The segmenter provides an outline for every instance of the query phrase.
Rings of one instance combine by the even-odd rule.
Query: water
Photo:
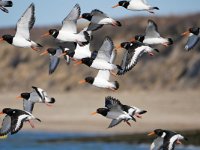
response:
[[[26,133],[22,132],[15,135],[10,136],[6,139],[2,140],[0,140],[0,150],[66,150],[113,150],[149,150],[149,145],[145,144],[135,145],[136,144],[118,143],[113,143],[93,142],[62,142],[55,143],[43,142],[38,142],[38,141],[50,139],[60,139],[68,137],[78,137],[93,136],[95,135],[87,134],[71,134],[51,133]],[[188,146],[183,147],[182,145],[182,147],[178,147],[177,150],[200,150],[200,147]]]

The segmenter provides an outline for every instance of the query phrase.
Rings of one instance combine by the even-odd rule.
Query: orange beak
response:
[[[91,113],[91,115],[96,115],[97,113],[98,112],[95,112]]]
[[[82,64],[82,61],[76,61],[74,65],[76,66]]]
[[[81,80],[80,79],[79,84],[83,84],[87,82],[85,80]]]
[[[0,111],[0,115],[3,115],[5,113],[1,112]]]
[[[68,54],[66,53],[68,52],[63,52],[59,57],[61,57]]]
[[[154,130],[153,132],[151,132],[147,135],[150,136],[155,135],[155,134]]]
[[[47,33],[44,34],[40,37],[45,37],[50,35],[48,31]]]
[[[2,38],[0,38],[0,42],[3,42],[5,40]]]
[[[21,99],[22,97],[21,96],[17,96],[16,99]]]
[[[111,8],[115,8],[119,6],[119,4],[115,5]]]
[[[39,55],[42,56],[48,54],[48,51],[46,50]]]
[[[180,35],[185,36],[187,36],[191,33],[188,31],[185,32]]]

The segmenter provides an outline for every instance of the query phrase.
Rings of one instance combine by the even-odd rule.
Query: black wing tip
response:
[[[153,9],[160,10],[158,7],[153,7]]]
[[[119,81],[114,81],[115,86],[115,90],[118,90],[120,86],[118,82]]]
[[[55,98],[52,97],[50,102],[48,103],[55,103],[56,102]]]
[[[6,7],[12,7],[13,6],[13,2],[11,1],[7,1],[5,5],[3,6]]]
[[[140,114],[144,114],[148,112],[145,110],[143,110],[138,113]]]

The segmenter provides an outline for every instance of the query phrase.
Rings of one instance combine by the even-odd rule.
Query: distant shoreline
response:
[[[136,134],[118,134],[100,135],[96,134],[96,135],[89,136],[89,135],[78,137],[69,137],[55,138],[44,140],[37,140],[38,143],[57,143],[74,142],[94,142],[113,143],[120,143],[137,144],[141,144],[145,143],[150,144],[153,140],[156,137],[150,137],[145,134],[147,133],[138,133]],[[184,146],[185,145],[189,145],[200,146],[200,130],[190,130],[186,131],[178,131],[178,133],[180,133],[189,139],[188,141],[183,141]]]

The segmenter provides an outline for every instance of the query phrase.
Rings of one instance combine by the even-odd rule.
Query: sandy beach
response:
[[[102,92],[97,89],[91,92],[85,91],[80,91],[58,94],[48,93],[56,98],[56,103],[51,107],[49,107],[44,104],[36,104],[34,110],[33,114],[42,120],[41,124],[34,120],[36,128],[32,129],[26,122],[23,130],[33,131],[62,132],[107,133],[107,134],[112,133],[118,134],[119,133],[134,133],[147,132],[152,130],[156,128],[163,128],[177,130],[181,130],[200,129],[200,120],[198,119],[200,115],[200,102],[199,104],[200,96],[200,91],[150,91],[108,92]],[[143,117],[143,119],[137,119],[137,123],[131,121],[132,127],[130,127],[123,123],[111,129],[107,129],[110,122],[110,120],[105,118],[100,115],[92,116],[90,114],[100,107],[104,107],[104,98],[109,95],[120,99],[122,103],[139,107],[144,109],[148,111]],[[0,94],[0,103],[1,109],[5,107],[18,108],[22,109],[22,101],[18,100],[17,101],[15,97],[19,94],[18,92],[10,94]],[[1,116],[1,120],[4,118]]]

